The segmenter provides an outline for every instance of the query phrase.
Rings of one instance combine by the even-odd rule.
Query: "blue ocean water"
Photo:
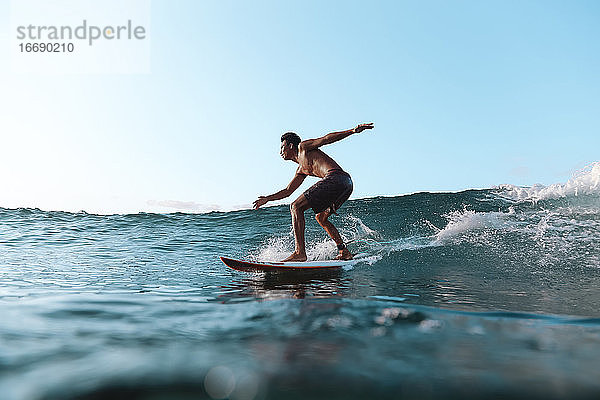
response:
[[[288,207],[283,206],[221,213],[104,215],[0,208],[0,398],[5,399],[275,399],[580,398],[600,397],[600,164],[593,164],[564,184],[523,188],[507,185],[495,188],[454,193],[419,193],[403,196],[350,200],[333,219],[353,252],[368,253],[367,261],[337,271],[248,274],[226,268],[217,256],[273,260],[285,257],[293,248]],[[335,247],[307,211],[308,258],[330,258],[336,254]]]

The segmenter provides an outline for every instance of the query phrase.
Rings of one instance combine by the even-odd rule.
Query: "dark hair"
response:
[[[301,141],[301,139],[296,133],[292,132],[285,132],[281,137],[281,142],[288,141],[286,142],[291,143],[297,148]]]

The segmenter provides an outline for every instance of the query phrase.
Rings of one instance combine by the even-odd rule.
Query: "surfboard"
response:
[[[361,260],[355,259],[350,260],[325,260],[317,261],[295,262],[286,262],[256,261],[240,260],[220,256],[220,260],[227,266],[238,271],[251,272],[280,271],[320,270],[338,268],[355,264]]]

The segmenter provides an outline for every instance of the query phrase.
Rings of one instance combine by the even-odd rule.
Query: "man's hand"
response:
[[[257,209],[268,202],[268,199],[264,196],[259,196],[259,198],[253,202],[253,207],[255,210]]]
[[[358,125],[353,129],[354,133],[359,133],[365,130],[374,128],[374,124],[372,123],[363,123],[365,124],[360,124]]]

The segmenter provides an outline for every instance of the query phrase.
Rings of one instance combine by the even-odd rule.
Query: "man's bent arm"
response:
[[[352,129],[343,131],[336,132],[332,132],[320,138],[316,139],[311,139],[304,141],[300,143],[300,147],[304,150],[310,150],[315,149],[324,145],[330,144],[336,142],[345,138],[355,133],[363,132],[361,131],[374,128],[372,122],[367,124],[360,124],[356,127]]]
[[[270,201],[280,200],[289,196],[300,186],[306,177],[306,175],[302,174],[296,173],[294,177],[287,187],[275,193],[268,196],[260,196],[258,200],[254,202],[254,208],[256,209],[267,202]]]
[[[280,200],[289,196],[300,186],[306,177],[306,175],[302,174],[296,174],[292,180],[285,189],[283,189],[273,194],[266,197],[268,201]]]
[[[264,197],[268,201],[274,201],[286,198],[292,194],[287,188],[285,188],[273,194]]]

